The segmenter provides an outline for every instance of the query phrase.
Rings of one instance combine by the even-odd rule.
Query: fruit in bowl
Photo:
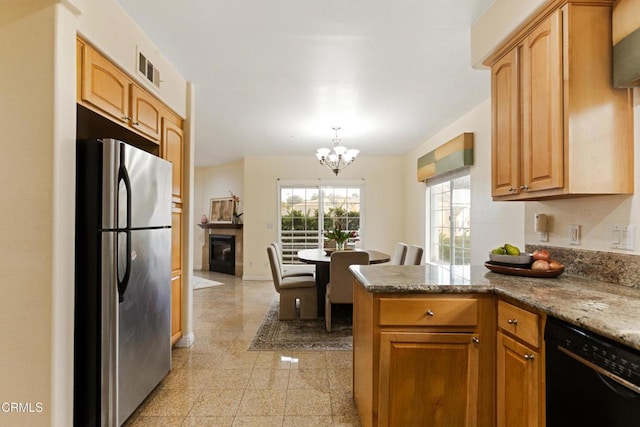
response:
[[[508,243],[503,246],[494,249],[490,252],[489,257],[490,261],[503,264],[515,265],[528,267],[532,263],[532,258],[531,254],[521,252],[519,248]]]

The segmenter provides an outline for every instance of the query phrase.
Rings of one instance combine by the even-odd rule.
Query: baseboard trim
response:
[[[195,342],[195,336],[193,332],[190,333],[186,335],[184,335],[179,339],[175,345],[175,347],[185,347],[187,348],[192,346]]]

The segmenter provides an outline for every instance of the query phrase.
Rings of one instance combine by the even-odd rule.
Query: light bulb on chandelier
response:
[[[333,146],[332,150],[327,148],[321,148],[317,150],[316,155],[317,158],[320,162],[320,164],[325,165],[334,172],[336,176],[345,168],[353,162],[360,151],[356,149],[349,149],[341,144],[341,142],[338,136],[338,131],[342,128],[338,127],[331,128],[335,131],[335,137],[333,140]]]

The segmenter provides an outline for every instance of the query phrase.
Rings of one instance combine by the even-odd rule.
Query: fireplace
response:
[[[210,234],[209,237],[209,267],[210,271],[214,271],[234,275],[235,273],[235,258],[236,250],[235,235],[230,235]]]

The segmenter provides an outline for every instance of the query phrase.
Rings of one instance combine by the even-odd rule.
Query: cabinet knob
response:
[[[516,192],[516,188],[515,187],[511,187],[507,190],[510,192]]]
[[[130,117],[128,116],[123,116],[119,119],[123,122],[126,122],[130,120]]]
[[[139,124],[139,122],[133,122],[132,125],[134,126],[138,126]]]
[[[533,360],[535,359],[535,355],[533,354],[526,354],[522,357],[524,357],[524,359],[529,360]]]
[[[434,312],[431,310],[427,310],[425,314],[428,316],[432,317],[434,316]]]
[[[508,318],[507,323],[512,325],[516,325],[518,324],[518,320],[516,319],[509,319]]]
[[[478,337],[473,337],[472,340],[473,343],[478,344],[479,344],[480,341]]]
[[[524,185],[522,185],[521,187],[520,185],[520,190],[526,191],[528,190],[528,186]]]

